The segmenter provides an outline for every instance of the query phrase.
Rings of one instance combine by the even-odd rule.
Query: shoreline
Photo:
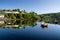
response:
[[[0,20],[38,20],[34,18],[24,18],[18,19],[20,18],[14,19],[3,18],[1,19]]]

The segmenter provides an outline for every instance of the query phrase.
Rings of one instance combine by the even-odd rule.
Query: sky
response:
[[[33,11],[39,14],[49,13],[56,12],[60,12],[60,0],[0,0],[0,9],[17,9],[18,8],[22,10],[26,10],[28,12]]]

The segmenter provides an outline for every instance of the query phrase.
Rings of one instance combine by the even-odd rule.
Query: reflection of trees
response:
[[[52,17],[49,18],[41,19],[40,22],[42,21],[48,23],[59,24],[60,24],[60,19],[54,18],[50,18]]]
[[[11,26],[9,27],[19,28],[23,27],[24,29],[26,26],[30,26],[34,27],[36,24],[37,26],[36,21],[37,20],[5,20],[3,25],[1,25],[2,28],[2,26],[6,27]]]

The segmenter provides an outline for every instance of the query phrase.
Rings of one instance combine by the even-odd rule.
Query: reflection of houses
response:
[[[3,27],[11,27],[12,29],[12,27],[16,28],[20,25],[7,25]]]
[[[0,21],[0,24],[4,24],[4,21]]]
[[[14,28],[18,28],[20,26],[18,25],[11,25],[11,23],[10,22],[12,21],[9,22],[8,23],[7,25],[5,22],[6,21],[0,21],[0,22],[1,27],[5,27],[9,28],[7,27]],[[10,25],[8,25],[9,23],[10,23]]]
[[[36,26],[36,21],[26,20],[3,20],[5,21],[0,21],[0,25],[1,23],[0,27],[5,28],[23,28],[21,27],[25,28],[27,26],[32,26],[32,28],[35,24]]]
[[[7,24],[11,24],[12,21],[11,20],[7,20]]]

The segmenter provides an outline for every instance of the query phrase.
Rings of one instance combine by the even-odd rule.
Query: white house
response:
[[[4,15],[2,14],[0,14],[0,18],[4,18]]]
[[[10,13],[19,14],[19,12],[15,11],[10,12],[12,11],[5,11],[5,13]]]

